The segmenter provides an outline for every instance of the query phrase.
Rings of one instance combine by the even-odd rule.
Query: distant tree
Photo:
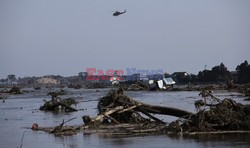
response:
[[[30,78],[27,82],[27,84],[31,85],[35,84],[36,80],[35,82],[35,78],[31,77],[33,78]]]
[[[190,82],[191,80],[191,79],[190,75],[185,72],[176,72],[172,74],[172,77],[175,82],[181,84],[186,84]]]
[[[229,80],[232,79],[231,73],[228,70],[226,66],[222,63],[220,65],[216,66],[213,67],[212,70],[205,70],[201,72],[201,71],[199,72],[198,77],[199,81],[202,82],[206,82],[215,83],[222,82],[224,83]]]
[[[232,79],[230,77],[230,73],[227,69],[223,63],[222,63],[218,66],[216,66],[212,68],[212,71],[214,79],[216,82],[224,82],[228,80],[228,79]]]
[[[11,74],[7,76],[8,82],[9,80],[11,84],[12,83],[16,81],[17,80],[15,75],[13,74]]]
[[[195,74],[191,74],[189,75],[190,79],[189,77],[190,80],[189,81],[194,83],[195,82],[199,81],[198,80],[198,76],[195,75]]]
[[[1,83],[5,83],[6,81],[6,79],[1,79],[0,81]]]
[[[83,80],[84,78],[84,73],[83,72],[79,72],[78,74],[79,80]]]
[[[198,74],[198,78],[199,82],[212,82],[213,81],[213,77],[212,72],[211,70],[202,70],[204,71],[200,71]]]
[[[164,77],[167,78],[171,77],[172,76],[168,73],[164,73]]]
[[[247,61],[244,61],[244,62],[237,66],[236,68],[238,75],[238,82],[241,83],[250,83],[250,66]]]
[[[59,75],[52,75],[53,80],[54,79],[57,79],[58,80],[63,78],[63,76]]]
[[[79,72],[78,75],[80,77],[84,75],[84,73],[83,72]]]

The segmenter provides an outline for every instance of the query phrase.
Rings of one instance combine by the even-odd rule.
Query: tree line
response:
[[[226,66],[222,63],[219,65],[215,66],[210,70],[204,69],[206,70],[200,71],[199,71],[197,75],[191,74],[190,74],[186,76],[180,76],[173,79],[179,83],[183,84],[190,83],[226,83],[231,82],[239,84],[250,83],[250,66],[247,61],[245,61],[239,65],[235,68],[235,71],[229,71]]]
[[[210,70],[204,69],[203,71],[199,71],[197,75],[193,74],[184,75],[180,73],[179,75],[172,75],[172,77],[176,82],[180,84],[197,83],[226,83],[231,82],[235,83],[240,84],[250,83],[250,66],[247,61],[245,61],[239,65],[235,68],[235,71],[229,71],[227,67],[222,63],[219,65],[215,66]],[[34,84],[36,79],[41,78],[39,77],[32,77],[18,78],[18,80],[14,74],[9,74],[6,79],[0,79],[0,83],[3,84],[15,84],[19,83],[23,81],[28,84]],[[86,73],[81,72],[77,75],[79,76],[63,77],[59,75],[53,76],[55,75],[48,76],[48,77],[62,81],[66,81],[67,83],[72,82],[79,82],[84,80],[83,77],[86,76]],[[169,73],[167,77],[170,77]]]

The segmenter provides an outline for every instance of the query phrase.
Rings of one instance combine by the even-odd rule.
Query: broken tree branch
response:
[[[115,119],[112,117],[108,115],[106,115],[106,117],[113,121],[117,124],[120,124],[120,122],[119,122]]]
[[[146,104],[141,102],[130,99],[130,102],[127,102],[123,100],[115,100],[125,105],[134,106],[138,106],[139,104],[141,109],[142,108],[149,113],[159,114],[168,115],[179,117],[187,118],[191,115],[193,114],[193,113],[183,110],[176,108],[160,106]]]
[[[156,121],[157,122],[164,124],[166,123],[161,120],[153,116],[143,109],[144,108],[139,108],[140,112],[152,119]]]
[[[139,105],[135,105],[125,109],[118,112],[119,114],[133,109],[142,105],[143,104],[137,104]]]
[[[62,130],[64,124],[73,120],[77,118],[78,117],[73,117],[75,118],[72,118],[66,121],[64,121],[64,118],[62,122],[59,126],[57,126],[50,132],[53,133],[60,133]]]
[[[104,117],[114,113],[115,112],[116,112],[123,109],[124,107],[123,106],[119,106],[115,108],[105,112],[104,113],[97,116],[93,119],[91,121],[92,123],[95,122],[102,120]]]

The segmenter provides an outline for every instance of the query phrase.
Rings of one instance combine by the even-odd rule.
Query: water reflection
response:
[[[204,135],[186,136],[166,135],[144,136],[138,136],[134,137],[126,136],[112,136],[93,134],[78,134],[78,135],[67,137],[60,137],[60,140],[55,140],[58,144],[63,143],[64,146],[69,147],[101,147],[106,148],[119,147],[123,148],[124,147],[215,147],[213,146],[220,147],[224,147],[228,146],[229,147],[233,146],[236,147],[240,147],[249,145],[249,134],[234,134],[212,135]]]

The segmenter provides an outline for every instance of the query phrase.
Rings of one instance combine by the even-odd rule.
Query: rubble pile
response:
[[[149,120],[142,117],[139,113],[134,110],[135,109],[141,105],[140,103],[135,101],[124,95],[123,94],[123,90],[119,89],[118,91],[113,90],[110,92],[109,92],[107,96],[102,97],[98,103],[98,106],[97,106],[99,114],[105,113],[106,112],[110,110],[120,106],[124,108],[124,109],[126,108],[129,110],[122,112],[116,112],[109,116],[114,119],[110,120],[105,120],[102,122],[107,122],[114,123],[112,122],[126,123],[138,123],[145,122],[149,121]],[[132,108],[130,110],[130,107],[134,107]]]
[[[225,131],[240,131],[238,130],[250,131],[250,105],[243,105],[231,99],[226,98],[218,103],[219,104],[206,104],[206,103],[199,100],[196,105],[199,104],[199,106],[205,105],[210,107],[208,109],[204,109],[199,111],[195,114],[191,115],[188,119],[180,119],[169,124],[168,128],[167,126],[167,131],[175,132],[182,132],[186,133],[197,132],[204,132]]]
[[[99,100],[97,107],[98,113],[96,117],[91,117],[85,114],[82,118],[85,124],[78,126],[64,126],[64,121],[59,125],[52,128],[40,128],[40,130],[62,135],[73,134],[80,132],[87,133],[94,133],[114,135],[136,135],[157,134],[180,133],[184,133],[188,134],[206,132],[204,133],[219,132],[238,132],[242,131],[246,132],[250,132],[250,105],[243,105],[231,99],[227,99],[221,100],[212,95],[212,91],[203,90],[200,94],[204,99],[195,102],[198,112],[195,114],[181,109],[163,106],[150,105],[134,100],[123,94],[123,89],[122,87],[117,90],[113,90]],[[74,103],[69,100],[63,100],[61,101],[54,98],[50,101],[45,103],[44,108],[53,110],[60,105],[64,107]],[[180,117],[179,119],[168,124],[154,116],[154,114],[170,115],[171,116]],[[208,96],[213,101],[217,103],[208,104]],[[205,107],[202,110],[201,107]]]
[[[60,111],[69,112],[76,111],[78,110],[70,106],[77,103],[73,98],[62,99],[59,97],[51,97],[53,98],[49,101],[45,101],[44,105],[40,107],[40,110],[47,111]]]

